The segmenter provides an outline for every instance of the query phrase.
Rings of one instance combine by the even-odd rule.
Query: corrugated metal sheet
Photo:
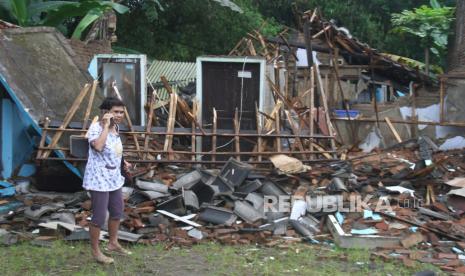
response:
[[[175,84],[180,83],[184,83],[187,85],[188,82],[195,80],[196,76],[196,63],[192,62],[180,62],[168,61],[154,60],[151,64],[147,72],[147,80],[149,83],[156,84],[161,82],[160,79],[161,76],[165,76],[169,82]]]
[[[196,77],[196,63],[192,62],[180,62],[170,61],[154,60],[147,71],[147,84],[157,90],[159,100],[168,100],[169,96],[167,91],[163,87],[160,77],[165,76],[169,82],[173,90],[177,92],[179,87],[185,86],[190,82],[195,81]]]

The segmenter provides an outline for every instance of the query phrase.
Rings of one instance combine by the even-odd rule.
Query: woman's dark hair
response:
[[[99,107],[102,110],[110,110],[115,106],[122,106],[124,107],[125,105],[121,100],[115,97],[106,97],[103,101]]]

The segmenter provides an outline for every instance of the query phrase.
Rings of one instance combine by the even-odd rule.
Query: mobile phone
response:
[[[110,118],[110,127],[114,126],[115,125],[114,118]],[[110,111],[108,110],[103,110],[104,114],[110,113]]]

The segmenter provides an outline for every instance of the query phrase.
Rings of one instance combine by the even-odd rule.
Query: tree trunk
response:
[[[429,48],[425,47],[424,49],[425,59],[425,74],[428,75],[429,75],[430,59],[430,53]]]
[[[447,71],[465,71],[465,0],[458,0],[456,8],[456,17],[454,34],[449,40],[449,47],[448,62]]]

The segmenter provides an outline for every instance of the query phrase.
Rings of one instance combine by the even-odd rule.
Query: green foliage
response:
[[[94,22],[104,14],[104,13],[113,9],[116,12],[122,14],[128,12],[129,8],[123,5],[110,1],[88,0],[82,0],[78,3],[81,4],[75,9],[79,12],[78,16],[84,16],[79,23],[72,34],[72,38],[79,39],[81,38],[83,32]],[[57,13],[61,16],[63,20],[69,17],[66,11],[58,10]]]
[[[421,46],[425,48],[429,48],[435,55],[439,56],[444,53],[447,47],[447,42],[451,23],[453,20],[454,8],[448,7],[441,7],[436,1],[432,0],[431,3],[431,7],[423,5],[413,10],[405,10],[400,13],[392,14],[392,22],[395,27],[392,32],[403,34],[410,34],[420,39]]]
[[[44,25],[57,27],[61,30],[66,30],[62,24],[67,21],[82,18],[77,25],[72,34],[73,38],[79,39],[84,31],[96,20],[106,12],[112,9],[121,14],[130,11],[128,7],[111,1],[93,0],[81,0],[59,1],[49,0],[51,1],[33,0],[0,0],[0,17],[8,21],[24,26]]]
[[[265,1],[255,0],[254,3],[259,11],[266,17],[270,17],[275,18],[277,22],[289,26],[298,27],[299,23],[296,19],[295,11],[301,11],[312,10],[318,7],[326,19],[333,19],[338,26],[347,28],[353,36],[375,48],[383,52],[389,52],[419,60],[423,59],[423,49],[419,47],[420,41],[416,38],[407,39],[397,33],[390,32],[393,27],[391,20],[391,14],[400,12],[424,5],[430,4],[430,0],[405,0],[401,1],[375,0],[347,0],[343,1],[339,0],[297,0],[293,1],[283,0]],[[453,0],[442,0],[438,3],[451,5],[456,2]]]
[[[43,13],[47,13],[51,11],[67,5],[75,4],[69,1],[53,1],[31,0],[0,0],[0,18],[4,19],[7,21],[17,24],[21,26],[32,26],[41,24],[40,18]]]
[[[227,54],[241,38],[253,29],[258,29],[266,22],[261,31],[268,35],[273,35],[282,28],[272,19],[267,19],[260,14],[252,4],[252,0],[237,0],[233,1],[244,12],[240,13],[222,6],[213,0],[160,0],[155,3],[151,1],[127,0],[122,2],[131,9],[130,13],[118,16],[117,34],[118,38],[117,46],[133,49],[145,53],[152,58],[174,60],[188,60],[193,61],[198,55],[213,54],[218,55]]]

